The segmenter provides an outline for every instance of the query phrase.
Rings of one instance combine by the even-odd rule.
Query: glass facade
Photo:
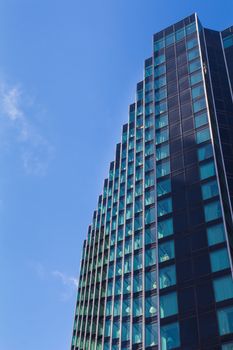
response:
[[[115,160],[110,164],[109,173],[105,181],[83,248],[71,350],[181,349],[233,349],[233,288],[231,254],[233,247],[232,205],[233,193],[233,106],[230,91],[233,68],[228,69],[228,63],[233,61],[232,31],[219,32],[203,29],[195,13],[153,36],[153,55],[145,61],[143,80],[137,84],[135,102],[129,106],[128,122],[123,126],[121,142],[117,144]]]

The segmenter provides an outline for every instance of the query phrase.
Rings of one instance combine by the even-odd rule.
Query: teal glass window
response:
[[[183,39],[185,35],[185,31],[183,30],[186,28],[182,28],[178,30],[177,30],[175,34],[176,40],[177,41],[182,40]]]
[[[161,160],[168,157],[169,155],[169,144],[165,144],[167,145],[163,145],[156,147],[156,160]]]
[[[153,142],[149,142],[151,143],[146,143],[145,146],[145,156],[148,156],[153,154],[154,152],[154,146]]]
[[[219,194],[218,189],[218,185],[216,180],[215,180],[202,184],[201,191],[202,189],[202,196],[203,200],[209,199],[213,197],[218,195]]]
[[[187,41],[187,49],[191,49],[198,45],[198,43],[197,38],[193,38]]]
[[[125,243],[125,255],[131,253],[132,249],[132,239],[130,238],[126,240]]]
[[[154,116],[152,115],[148,116],[146,116],[145,121],[145,128],[148,128],[154,125]]]
[[[159,78],[154,81],[154,88],[157,89],[158,89],[166,85],[166,78],[167,77],[163,76]]]
[[[161,100],[167,97],[167,91],[164,87],[163,89],[157,90],[155,93],[155,100],[156,102]]]
[[[150,187],[154,185],[155,177],[154,172],[149,172],[151,173],[147,173],[145,176],[145,188],[146,188]]]
[[[168,214],[172,212],[172,202],[171,198],[165,198],[167,199],[159,200],[158,202],[157,211],[158,217]]]
[[[114,260],[115,254],[115,247],[113,247],[110,249],[109,260],[110,262]]]
[[[174,349],[180,346],[180,338],[179,327],[178,323],[173,323],[163,326],[161,326],[161,350],[169,350]]]
[[[164,64],[162,64],[160,65],[154,69],[154,77],[156,78],[161,75],[165,74],[166,70],[166,65]]]
[[[143,198],[140,197],[136,198],[135,203],[135,213],[141,212],[142,210],[142,199]]]
[[[219,332],[221,336],[224,335],[228,334],[233,333],[233,306],[229,306],[231,307],[226,307],[221,309],[217,311],[218,318]]]
[[[123,229],[118,229],[117,240],[119,241],[123,240],[123,236],[124,234]]]
[[[131,259],[132,261],[131,257],[130,255],[130,257],[126,257],[124,261],[124,273],[127,273],[131,271]]]
[[[120,306],[121,302],[120,299],[118,299],[114,301],[114,314],[113,312],[114,317],[117,316],[121,315],[120,314]]]
[[[145,132],[145,140],[146,142],[149,141],[153,140],[154,136],[154,129],[147,129]]]
[[[134,323],[133,326],[133,333],[132,340],[133,344],[137,344],[142,342],[142,324],[141,322],[139,323]]]
[[[137,93],[137,99],[138,101],[143,99],[143,90],[138,90]],[[136,112],[131,112],[130,115],[130,122],[134,121],[135,113]]]
[[[106,307],[106,316],[110,316],[112,313],[112,300],[108,301],[107,300]]]
[[[142,215],[140,215],[135,218],[134,226],[134,230],[136,231],[142,228]]]
[[[165,44],[165,43],[164,39],[160,39],[162,40],[159,40],[155,42],[154,43],[154,51],[158,51],[163,48],[164,48]]]
[[[125,316],[130,316],[131,312],[131,299],[129,298],[125,299],[123,299],[122,308],[122,315]]]
[[[161,221],[158,222],[158,238],[161,238],[169,236],[173,234],[173,222],[172,218],[169,218],[169,219]]]
[[[118,321],[114,321],[113,323],[113,327],[112,338],[114,339],[118,339],[120,336],[120,322]]]
[[[147,291],[151,290],[155,290],[157,287],[157,283],[156,272],[155,270],[153,271],[146,272],[145,279],[145,290]]]
[[[232,298],[233,298],[233,282],[231,274],[226,276],[218,278],[213,281],[215,297],[216,302],[218,302]]]
[[[148,158],[147,158],[145,162],[145,171],[148,171],[153,169],[154,167],[154,158],[152,157]]]
[[[146,324],[145,327],[145,343],[146,347],[151,347],[157,345],[158,341],[158,337],[157,324]]]
[[[160,243],[159,246],[159,262],[163,262],[174,258],[175,254],[174,247],[174,241],[172,240],[164,243]]]
[[[142,151],[143,149],[143,144],[142,140],[141,140],[137,142],[136,145],[136,151],[137,153]]]
[[[141,180],[142,180],[143,176],[143,172],[142,168],[138,168],[140,169],[136,169],[136,181]]]
[[[222,215],[221,206],[219,201],[215,201],[205,205],[204,207],[205,221],[207,222],[218,219],[218,218],[222,217]]]
[[[109,279],[113,277],[114,271],[114,265],[110,265],[109,268],[108,273],[108,277]]]
[[[166,46],[168,46],[174,43],[175,41],[175,37],[174,33],[170,33],[172,34],[167,35],[165,39]]]
[[[225,269],[230,268],[230,264],[229,259],[228,252],[226,248],[223,248],[216,251],[210,253],[210,257],[211,267],[212,272],[215,272],[220,271]]]
[[[166,112],[167,110],[167,102],[159,102],[161,103],[157,103],[155,106],[155,115],[157,116],[161,114]]]
[[[215,168],[214,163],[215,162],[211,161],[210,162],[203,164],[200,165],[200,176],[201,180],[202,180],[206,179],[215,175]]]
[[[204,125],[208,123],[208,119],[207,114],[205,111],[204,113],[202,113],[198,115],[195,116],[195,128],[197,128]]]
[[[203,84],[199,84],[201,85],[196,86],[191,89],[192,98],[195,99],[200,97],[204,95],[204,88]]]
[[[145,110],[145,114],[146,116],[152,114],[153,112],[153,104],[148,104],[150,105],[146,105]]]
[[[153,207],[151,208],[147,208],[145,211],[145,224],[150,224],[154,222],[155,220],[155,208]]]
[[[155,265],[156,263],[156,249],[154,248],[150,248],[145,251],[145,263],[146,267],[149,266]]]
[[[142,291],[142,274],[137,274],[139,275],[134,275],[133,282],[133,291],[134,293]]]
[[[166,267],[160,269],[159,272],[159,277],[160,289],[166,288],[176,284],[176,277],[175,266],[173,265]]]
[[[229,343],[222,345],[221,350],[233,350],[233,342]]]
[[[186,35],[189,35],[195,32],[196,32],[196,23],[194,22],[190,24],[185,27],[186,31]]]
[[[129,149],[129,150],[134,148],[134,139],[131,139],[129,142],[129,147],[128,145]]]
[[[156,165],[156,174],[157,178],[159,178],[163,176],[165,176],[169,174],[170,174],[170,162],[169,160],[167,161],[163,161],[160,163]]]
[[[198,100],[193,103],[193,107],[194,113],[196,113],[206,108],[206,103],[205,98],[202,98]]]
[[[164,115],[162,115],[156,118],[155,121],[155,125],[156,129],[158,129],[164,127],[168,125],[168,115],[166,114]]]
[[[136,156],[136,166],[139,166],[143,164],[143,154],[142,153],[138,153]]]
[[[139,196],[142,195],[143,191],[142,182],[138,183],[137,183],[135,187],[135,196]],[[149,184],[149,179],[148,182]]]
[[[158,181],[157,186],[157,196],[159,197],[166,194],[171,192],[171,182],[170,178],[167,179]]]
[[[118,242],[117,251],[117,258],[122,257],[123,253],[123,245],[121,241],[119,244]]]
[[[138,270],[142,268],[142,253],[138,253],[140,254],[135,254],[134,257],[134,270]]]
[[[107,341],[104,341],[104,350],[110,350],[110,347],[109,340],[105,340]],[[109,336],[110,336],[110,335],[109,334]],[[88,344],[87,345],[88,347]]]
[[[155,56],[154,60],[154,64],[155,66],[165,62],[165,56],[166,55],[162,54],[158,56]]]
[[[196,132],[196,140],[197,144],[199,144],[206,141],[210,139],[210,133],[209,128],[204,128],[206,129],[203,129],[199,131]]]
[[[194,85],[202,81],[202,76],[201,71],[199,71],[195,73],[190,76],[190,81],[191,85]]]
[[[136,297],[138,298],[134,298],[133,303],[133,317],[138,317],[142,315],[142,297]]]
[[[120,295],[121,293],[121,278],[119,279],[120,278],[116,279],[115,286],[115,295]]]
[[[124,322],[122,324],[122,341],[129,341],[130,339],[130,322],[128,321]]]
[[[128,177],[127,182],[127,188],[128,190],[132,188],[133,188],[133,176],[129,176],[131,177]]]
[[[151,66],[147,67],[145,69],[145,77],[151,76],[153,72],[153,67]]]
[[[146,94],[145,97],[145,103],[149,103],[153,101],[153,96],[152,92],[150,92]]]
[[[138,140],[143,138],[143,129],[141,128],[139,129],[137,129],[136,132],[136,139]]]
[[[207,228],[207,231],[208,245],[211,246],[225,241],[225,232],[224,227],[222,223],[215,225]]]
[[[157,296],[155,295],[150,296],[146,297],[145,302],[145,315],[148,319],[148,317],[153,317],[157,315]]]
[[[107,295],[108,297],[113,295],[113,282],[108,282]]]
[[[146,92],[152,90],[153,88],[153,83],[151,80],[149,83],[148,81],[145,85],[145,90]]]
[[[105,323],[105,331],[104,335],[105,337],[109,337],[111,333],[111,320],[106,320]]]
[[[160,316],[161,318],[165,318],[176,314],[178,313],[177,299],[177,295],[176,292],[175,292],[164,295],[161,295],[160,298]]]
[[[189,51],[188,54],[188,60],[190,61],[198,57],[199,57],[199,52],[198,48],[194,48],[194,49]]]
[[[145,191],[145,205],[150,205],[154,203],[155,201],[155,193],[153,189],[148,191]]]
[[[156,234],[155,227],[148,227],[150,228],[146,228],[145,231],[145,244],[150,244],[155,242],[156,240]]]
[[[190,63],[189,64],[189,72],[190,74],[200,69],[201,67],[201,63],[199,59],[195,60]]]
[[[225,49],[226,48],[233,46],[233,34],[232,34],[228,36],[223,39],[223,43]]]
[[[126,276],[124,277],[123,286],[123,294],[127,294],[131,292],[131,276]]]

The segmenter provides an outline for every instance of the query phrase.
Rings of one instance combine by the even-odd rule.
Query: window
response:
[[[166,288],[176,284],[176,276],[175,267],[173,264],[172,266],[161,268],[159,272],[159,277],[160,289]]]
[[[156,233],[154,225],[153,227],[146,228],[145,233],[145,244],[147,244],[154,243],[156,240]]]
[[[121,277],[120,279],[116,279],[115,286],[115,295],[120,295],[121,293]]]
[[[112,313],[112,300],[108,301],[107,300],[106,307],[106,316],[110,316]]]
[[[165,62],[165,55],[163,54],[160,55],[155,57],[154,61],[154,65],[158,65],[164,62]]]
[[[132,249],[132,239],[130,238],[131,239],[127,239],[125,242],[125,252],[124,253],[125,255],[131,253]]]
[[[202,196],[203,200],[209,199],[213,197],[218,195],[219,194],[218,189],[218,185],[216,180],[214,180],[204,184],[203,183],[201,188],[202,190]]]
[[[151,266],[155,264],[156,264],[156,252],[155,248],[149,249],[147,249],[145,253],[145,264],[147,268],[147,266]]]
[[[171,182],[170,178],[168,179],[158,181],[157,186],[157,196],[159,197],[166,194],[171,192]]]
[[[173,222],[172,218],[169,218],[169,219],[162,221],[158,222],[158,238],[161,238],[169,236],[173,234]]]
[[[214,162],[212,161],[210,162],[209,162],[205,164],[200,165],[200,176],[201,180],[202,180],[206,179],[215,175],[215,169]]]
[[[154,88],[157,89],[158,89],[166,85],[166,78],[167,77],[163,76],[159,78],[154,81]]]
[[[194,113],[196,113],[206,108],[206,103],[205,98],[202,98],[198,100],[193,103],[193,107]]]
[[[223,345],[222,346],[221,350],[233,350],[233,342],[230,342],[232,343],[228,343]]]
[[[141,253],[139,254],[134,255],[134,270],[137,270],[142,268],[142,255]]]
[[[226,307],[222,309],[218,310],[218,319],[219,329],[220,335],[224,335],[226,334],[233,333],[233,306],[229,306],[231,307]]]
[[[136,250],[142,248],[142,235],[140,232],[139,234],[135,234],[134,239],[134,250]]]
[[[151,191],[145,191],[145,205],[150,205],[154,203],[155,201],[155,195],[154,190],[149,190]]]
[[[148,156],[153,154],[154,152],[154,146],[153,142],[151,143],[146,143],[145,146],[145,156]]]
[[[156,102],[161,100],[167,97],[167,92],[166,88],[165,88],[161,90],[157,90],[155,93],[155,100]]]
[[[231,47],[233,44],[233,34],[232,34],[228,36],[223,39],[223,44],[225,49],[226,48]]]
[[[153,105],[151,104],[147,105],[146,104],[145,110],[145,114],[146,116],[152,114],[153,112]]]
[[[114,321],[113,326],[112,338],[115,339],[119,338],[120,336],[120,325],[119,321]]]
[[[126,341],[130,340],[130,323],[128,320],[127,322],[123,322],[122,325],[122,341]]]
[[[159,178],[163,176],[165,176],[169,174],[170,174],[170,162],[168,161],[164,161],[160,163],[156,166],[156,174],[157,178]]]
[[[146,347],[149,347],[157,345],[158,341],[157,324],[146,324],[145,329],[146,336],[145,343]]]
[[[164,39],[160,39],[162,40],[159,40],[155,42],[154,43],[154,51],[158,51],[163,48],[164,48],[165,44]]]
[[[189,62],[189,72],[192,73],[200,69],[201,67],[201,63],[199,59],[198,59],[194,61],[193,60],[190,64]]]
[[[154,172],[150,172],[152,173],[147,173],[145,176],[145,188],[150,187],[154,185],[154,178],[155,180]]]
[[[134,282],[133,290],[134,294],[135,292],[139,292],[142,291],[142,274],[138,274],[140,275],[134,275],[133,284]]]
[[[198,115],[195,115],[195,128],[197,128],[204,125],[208,123],[207,113],[205,112]]]
[[[135,213],[137,213],[141,211],[142,211],[142,197],[140,197],[136,199],[135,202]]]
[[[173,323],[163,326],[161,326],[161,350],[168,350],[176,348],[180,346],[180,342],[179,327],[178,323]]]
[[[135,196],[143,195],[142,194],[143,192],[142,187],[142,183],[137,183],[135,187]]]
[[[172,34],[166,36],[165,40],[166,42],[166,46],[168,46],[174,43],[175,41],[175,37],[174,33],[170,33]]]
[[[198,43],[197,38],[193,38],[189,40],[188,40],[186,44],[187,45],[187,49],[191,49],[198,45]]]
[[[161,75],[162,75],[166,72],[166,68],[165,64],[163,64],[159,66],[154,69],[154,77],[156,78]]]
[[[177,30],[175,34],[176,40],[177,41],[182,40],[184,38],[185,34],[184,28],[180,28],[182,29]]]
[[[156,160],[161,160],[168,157],[169,155],[169,144],[165,144],[167,145],[163,145],[156,148]]]
[[[150,224],[154,222],[155,220],[155,208],[153,207],[151,208],[147,208],[145,211],[145,224]]]
[[[201,71],[199,71],[195,73],[190,76],[190,84],[193,85],[194,85],[202,81],[202,76]]]
[[[212,220],[218,219],[218,218],[222,217],[222,215],[221,206],[219,201],[216,201],[205,205],[204,208],[205,217],[205,221],[208,222]]]
[[[151,76],[153,72],[153,67],[151,66],[147,67],[145,69],[145,77]]]
[[[198,160],[201,161],[209,158],[213,156],[213,149],[211,144],[209,143],[210,144],[205,145],[198,149]]]
[[[198,48],[194,48],[194,49],[189,51],[188,54],[188,61],[190,61],[198,57],[199,57],[199,52]]]
[[[142,323],[140,322],[138,323],[134,323],[133,326],[133,344],[137,344],[142,342]]]
[[[142,297],[137,297],[139,298],[134,298],[133,303],[133,317],[138,317],[142,315]]]
[[[158,129],[168,125],[168,115],[166,115],[168,114],[157,117],[155,121],[155,125],[156,129]]]
[[[159,102],[161,103],[157,103],[155,106],[155,115],[157,116],[167,111],[167,102]]]
[[[147,291],[151,290],[155,290],[157,287],[157,283],[156,272],[155,270],[153,271],[146,272],[145,277],[145,290]]]
[[[154,133],[154,129],[147,129],[145,132],[145,141],[149,141],[153,140]]]
[[[215,272],[229,268],[230,268],[229,258],[228,256],[228,252],[226,248],[223,248],[216,251],[210,253],[210,257],[211,267],[212,272]]]
[[[192,33],[196,32],[196,23],[194,22],[190,24],[185,27],[186,29],[186,35],[192,34]]]
[[[123,299],[122,310],[123,317],[124,316],[130,316],[131,310],[131,299]]]
[[[230,275],[226,276],[213,280],[215,297],[216,302],[218,302],[232,298],[233,298],[233,283],[232,276]]]
[[[168,129],[164,129],[156,131],[156,145],[157,145],[168,140],[169,134]]]
[[[169,242],[161,243],[159,245],[159,262],[163,262],[174,258],[175,254],[174,253],[174,241],[167,241]]]
[[[178,313],[177,299],[177,295],[176,292],[175,292],[164,295],[161,295],[160,298],[160,317],[163,318],[168,317],[174,315]]]
[[[142,227],[142,215],[140,215],[135,218],[134,227],[135,231],[141,229]]]
[[[118,299],[114,301],[114,314],[113,312],[114,317],[117,316],[121,315],[120,314],[120,301],[121,303],[120,299]]]
[[[130,293],[131,291],[131,276],[126,276],[128,277],[124,277],[123,288],[123,293],[126,294]]]
[[[158,201],[158,205],[157,210],[158,216],[162,216],[168,214],[172,212],[172,202],[171,198],[165,198],[167,199],[160,200]]]
[[[111,321],[110,320],[106,320],[105,325],[105,335],[104,333],[105,337],[109,337],[111,332]]]
[[[225,232],[223,224],[221,223],[207,228],[207,232],[208,242],[209,246],[211,246],[225,241]]]
[[[192,98],[195,99],[202,96],[203,94],[204,96],[204,89],[203,84],[200,84],[200,85],[193,87],[191,91],[192,95]]]
[[[148,317],[153,317],[157,315],[157,296],[155,295],[151,296],[146,297],[145,304],[145,316]]]

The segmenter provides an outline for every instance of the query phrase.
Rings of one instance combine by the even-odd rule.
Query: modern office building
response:
[[[152,56],[145,61],[143,80],[137,84],[135,102],[130,105],[128,122],[123,127],[121,143],[117,144],[115,159],[110,165],[109,176],[104,182],[103,192],[99,199],[83,250],[71,350],[178,349],[188,350],[197,349],[226,350],[233,349],[233,281],[232,277],[233,227],[232,215],[233,195],[233,26],[221,32],[203,28],[196,13],[154,35]]]

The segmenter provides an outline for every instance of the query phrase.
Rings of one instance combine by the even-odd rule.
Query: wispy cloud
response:
[[[77,290],[78,286],[78,279],[72,276],[69,276],[57,270],[56,270],[52,272],[52,275],[60,281],[65,288],[63,290],[60,294],[61,299],[62,301],[66,301],[70,299],[73,295],[76,290]]]
[[[40,130],[35,120],[35,114],[38,114],[38,105],[23,89],[19,84],[11,85],[12,86],[0,81],[0,119],[1,135],[3,136],[4,142],[9,147],[16,144],[19,157],[21,160],[23,168],[27,174],[38,175],[45,175],[50,161],[54,153],[54,148]]]

